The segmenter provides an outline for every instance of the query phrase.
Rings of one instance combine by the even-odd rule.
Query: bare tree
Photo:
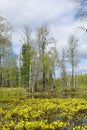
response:
[[[56,72],[59,60],[59,56],[56,44],[55,44],[50,48],[49,52],[50,62],[50,69],[51,67],[50,72],[50,81],[51,87],[51,91],[54,91],[56,86],[56,81],[55,83],[56,76],[55,72]]]
[[[77,13],[79,14],[79,18],[87,20],[87,0],[72,0],[77,3]]]
[[[74,78],[75,70],[76,66],[77,67],[79,61],[77,55],[77,49],[78,45],[77,42],[78,42],[77,38],[72,35],[70,38],[67,46],[68,46],[68,54],[69,62],[71,66],[71,78],[72,76],[71,81],[71,90],[74,90],[75,88],[74,84],[75,82]]]
[[[5,53],[7,50],[11,45],[11,35],[12,31],[11,33],[12,28],[5,18],[4,18],[0,16],[0,67],[2,67],[2,75],[1,76],[2,86],[4,86],[4,73],[5,63],[4,65],[5,61],[4,63],[5,59]]]
[[[38,51],[35,47],[35,51],[33,57],[33,87],[36,92],[37,90],[39,77],[40,75],[40,65],[38,53]]]
[[[66,56],[67,56],[65,48],[64,49],[63,47],[62,52],[59,65],[61,72],[61,84],[62,90],[67,90],[67,77],[66,64]]]
[[[86,20],[87,22],[87,0],[71,0],[74,1],[76,4],[77,2],[76,8],[75,8],[77,12],[77,13],[76,17],[77,15],[80,20]],[[77,28],[81,30],[82,30],[86,32],[87,32],[87,28],[85,26],[81,26]]]
[[[46,49],[47,49],[47,45],[53,43],[54,41],[55,40],[51,37],[50,36],[50,32],[47,24],[43,24],[43,26],[38,29],[37,34],[37,40],[39,47],[39,54],[41,58],[41,63],[42,61],[41,65],[42,73],[42,79],[43,87],[43,91],[45,90],[46,80],[45,82],[46,78],[45,67],[45,58],[44,60]]]

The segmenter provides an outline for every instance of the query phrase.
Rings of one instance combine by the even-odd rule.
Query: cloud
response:
[[[80,46],[78,50],[78,57],[82,60],[86,60],[87,58],[87,45],[83,45],[85,44],[81,45]]]
[[[2,0],[0,3],[0,14],[8,20],[14,28],[13,37],[13,48],[16,54],[19,54],[20,50],[21,43],[20,41],[23,30],[23,26],[25,25],[29,25],[32,29],[32,32],[35,32],[35,31],[37,28],[37,27],[41,26],[43,22],[48,22],[49,26],[50,24],[51,32],[58,42],[58,49],[59,51],[66,45],[70,35],[73,34],[78,37],[79,41],[78,54],[81,60],[86,59],[87,53],[87,52],[86,33],[83,33],[85,32],[78,29],[77,30],[77,26],[87,26],[85,21],[80,21],[75,17],[77,12],[75,9],[76,5],[75,3],[72,3],[72,0]],[[32,33],[34,34],[36,33]]]
[[[42,24],[43,22],[47,22],[53,27],[54,33],[55,31],[55,25],[58,30],[56,31],[58,31],[60,27],[65,26],[65,24],[71,24],[73,21],[75,12],[74,7],[75,5],[70,2],[70,0],[62,0],[64,1],[58,0],[43,0],[45,1],[39,0],[21,0],[4,0],[0,2],[1,15],[7,18],[7,20],[11,23],[15,30],[15,32],[13,34],[13,42],[19,42],[18,36],[22,34],[23,26],[26,24],[30,25],[33,30],[37,28],[37,26],[43,25]],[[61,29],[60,29],[61,31],[63,30]],[[14,38],[15,36],[15,40]]]
[[[83,72],[83,74],[87,73],[87,60],[83,60],[82,63],[81,61],[79,65],[77,69],[76,67],[76,73],[78,74],[82,74]]]
[[[35,26],[36,24],[36,26],[40,24],[44,21],[46,21],[50,23],[53,22],[57,22],[57,18],[58,19],[60,20],[58,22],[62,20],[62,22],[65,22],[66,21],[66,17],[70,16],[69,19],[71,16],[71,20],[73,15],[71,12],[75,13],[74,9],[73,11],[74,4],[73,4],[68,0],[63,0],[63,2],[60,0],[43,0],[45,1],[39,0],[25,0],[27,1],[23,0],[22,1],[20,0],[2,0],[4,1],[0,2],[0,6],[1,12],[6,18],[10,20],[13,25],[18,28],[22,25],[23,26],[25,24],[30,24],[31,26]],[[61,17],[62,15],[62,19]]]

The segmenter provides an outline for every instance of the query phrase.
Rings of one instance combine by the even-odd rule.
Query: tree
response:
[[[30,83],[31,69],[32,56],[33,54],[32,47],[31,32],[30,28],[27,26],[25,27],[24,28],[24,36],[22,40],[23,45],[22,46],[22,59],[21,74],[21,79],[23,86],[27,87],[28,89],[28,93],[30,90]]]
[[[54,91],[56,86],[55,80],[56,76],[55,72],[56,72],[59,60],[59,56],[57,48],[55,43],[49,50],[50,64],[50,81],[51,91]]]
[[[68,46],[68,56],[69,62],[71,66],[71,78],[72,76],[71,81],[71,90],[75,90],[75,85],[74,87],[75,82],[74,78],[75,74],[74,76],[75,72],[75,68],[77,67],[79,61],[77,55],[77,49],[78,45],[77,42],[78,42],[77,38],[72,35],[70,38],[67,46]]]
[[[78,6],[77,11],[77,16],[79,16],[79,18],[86,19],[87,21],[86,17],[87,19],[87,0],[73,0],[78,4],[77,8]]]
[[[4,18],[0,16],[0,71],[1,69],[0,73],[1,71],[0,76],[1,80],[0,78],[1,82],[1,85],[4,86],[4,78],[5,76],[4,75],[5,63],[7,52],[8,52],[10,47],[11,47],[11,32],[12,28],[5,18]]]
[[[16,56],[12,50],[11,49],[7,55],[5,63],[5,77],[4,82],[5,80],[5,86],[13,88],[11,87],[17,87],[18,85],[18,78],[17,80],[18,76],[18,72],[17,59],[17,54]]]
[[[65,89],[63,90],[67,90],[67,77],[66,64],[66,56],[67,56],[65,48],[64,49],[63,47],[62,52],[59,64],[60,69],[61,73],[61,84],[62,90]]]
[[[31,71],[32,75],[32,92],[35,91],[37,91],[38,87],[38,82],[40,78],[40,72],[41,74],[40,69],[40,61],[37,48],[36,47],[32,48],[34,49],[32,60],[32,65],[31,63],[32,67],[32,70],[31,68],[32,72]]]
[[[50,32],[47,24],[42,24],[44,25],[40,27],[37,31],[37,40],[39,48],[39,53],[41,61],[41,66],[42,78],[43,90],[44,92],[46,85],[45,87],[46,83],[46,72],[45,74],[46,70],[45,72],[46,67],[45,66],[45,61],[44,57],[45,59],[45,54],[47,50],[47,46],[50,44],[54,43],[54,37],[53,39],[50,35]]]
[[[80,19],[81,20],[87,20],[87,0],[73,0],[76,4],[77,2],[77,13],[76,17]],[[77,28],[80,29],[86,32],[87,32],[87,28],[84,26],[79,27]]]

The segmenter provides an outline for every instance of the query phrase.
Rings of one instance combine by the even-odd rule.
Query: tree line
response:
[[[32,38],[32,31],[29,26],[25,26],[23,32],[22,40],[21,41],[22,45],[21,47],[20,56],[17,56],[13,50],[12,35],[12,31],[13,29],[6,19],[1,16],[0,17],[0,86],[5,87],[23,87],[27,88],[28,92],[41,90],[42,91],[49,90],[54,91],[58,86],[57,87],[56,71],[60,71],[60,77],[61,75],[60,81],[60,85],[62,90],[67,90],[67,88],[69,88],[74,91],[76,88],[77,78],[76,80],[75,70],[78,65],[79,61],[78,54],[78,39],[73,35],[72,34],[67,42],[66,47],[63,48],[60,54],[59,53],[59,48],[58,48],[56,39],[51,35],[51,32],[48,24],[45,23],[36,30],[36,34],[34,38]],[[85,12],[82,16],[86,17],[87,12],[83,9],[86,7],[80,9],[81,13]],[[71,74],[68,73],[68,68],[70,67],[71,69]],[[80,2],[87,2],[86,0],[84,1],[85,0],[81,1],[76,1],[77,3]]]
[[[56,43],[57,43],[55,39],[50,34],[50,30],[48,25],[47,24],[43,24],[42,26],[37,29],[36,34],[36,38],[34,39],[32,39],[31,35],[31,31],[29,27],[27,25],[24,29],[24,36],[22,42],[22,49],[20,55],[20,76],[20,86],[24,86],[28,88],[28,91],[33,90],[31,91],[37,90],[38,85],[42,87],[42,91],[46,90],[49,85],[51,91],[52,91],[57,87],[56,84],[56,73],[57,69],[60,69],[61,77],[61,87],[64,87],[62,88],[67,89],[68,83],[67,77],[68,77],[67,69],[67,65],[65,64],[69,64],[71,67],[71,73],[70,86],[72,90],[75,90],[75,68],[76,68],[78,64],[77,49],[78,45],[77,43],[78,41],[76,37],[72,35],[69,40],[66,46],[67,47],[64,47],[60,55],[58,51],[58,47]]]

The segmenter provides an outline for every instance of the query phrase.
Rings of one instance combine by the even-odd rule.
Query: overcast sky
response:
[[[47,22],[50,26],[51,31],[54,37],[57,39],[58,43],[57,42],[58,49],[62,50],[61,49],[67,42],[71,34],[75,34],[79,39],[79,43],[78,52],[80,60],[80,62],[79,66],[77,70],[80,74],[81,73],[87,72],[87,41],[87,34],[83,31],[80,30],[76,27],[83,26],[87,27],[86,22],[84,21],[78,20],[77,17],[75,17],[77,13],[76,8],[76,4],[71,1],[73,0],[0,0],[0,15],[6,18],[14,28],[13,37],[14,50],[16,54],[19,54],[20,50],[20,46],[21,42],[20,41],[24,25],[29,25],[31,28],[33,32],[40,26],[41,26],[43,22]]]

